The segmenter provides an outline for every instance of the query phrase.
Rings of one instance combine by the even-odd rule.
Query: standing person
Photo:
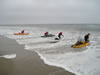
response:
[[[22,30],[21,33],[24,33],[24,30]]]
[[[84,38],[85,42],[89,42],[89,37],[90,33],[89,33],[85,35]]]
[[[63,36],[62,32],[60,32],[59,31],[58,36],[60,40],[62,35]]]

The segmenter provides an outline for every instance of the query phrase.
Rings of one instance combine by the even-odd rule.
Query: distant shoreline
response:
[[[52,24],[55,25],[83,25],[81,24],[86,25],[100,25],[100,24],[94,24],[96,23],[91,24],[89,23],[90,24],[86,23],[79,23],[73,24],[75,23],[71,24],[70,23],[68,24]],[[51,24],[0,24],[0,26],[5,25],[53,25]]]

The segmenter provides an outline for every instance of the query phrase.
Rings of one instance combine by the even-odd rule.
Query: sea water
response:
[[[0,35],[3,35],[9,38],[14,39],[20,44],[22,44],[24,45],[26,50],[34,51],[38,53],[38,54],[44,62],[45,63],[49,65],[51,65],[64,68],[64,69],[74,73],[77,75],[100,75],[100,25],[92,24],[87,24],[89,25],[83,24],[62,24],[56,25],[58,24],[44,24],[46,25],[41,24],[39,25],[0,25]],[[79,37],[81,37],[83,38],[86,33],[90,33],[90,40],[91,44],[89,46],[82,48],[71,48],[71,44],[72,45],[77,41]],[[58,33],[59,32],[63,32],[64,37],[59,41],[55,43],[50,42],[54,40]],[[55,34],[55,37],[52,37],[44,38],[40,37],[43,36],[46,31],[47,31],[52,34]],[[14,35],[14,33],[19,33],[19,32],[24,29],[26,33],[29,33],[29,35]]]

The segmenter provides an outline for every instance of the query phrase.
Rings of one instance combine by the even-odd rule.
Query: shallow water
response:
[[[64,69],[74,73],[77,75],[100,75],[100,67],[99,69],[100,63],[100,25],[73,25],[48,25],[44,24],[46,25],[4,25],[6,26],[1,25],[0,28],[0,35],[3,35],[9,38],[14,39],[20,44],[24,44],[26,50],[29,50],[37,52],[44,61],[47,64],[64,68]],[[86,33],[91,33],[90,40],[91,41],[91,45],[86,47],[77,49],[71,48],[71,45],[75,43],[79,37],[79,36],[83,37]],[[50,33],[57,35],[58,33],[58,32],[62,31],[64,36],[59,42],[55,43],[51,43],[52,40],[53,42],[55,37],[43,38],[39,37],[42,36],[46,31],[48,31]],[[29,32],[30,34],[26,36],[16,35],[12,35],[15,33],[19,32],[24,29],[26,31],[24,32]]]

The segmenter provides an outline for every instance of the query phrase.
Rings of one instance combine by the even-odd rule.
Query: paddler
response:
[[[45,31],[44,36],[47,36],[48,34],[48,32],[46,32]]]
[[[62,32],[59,32],[58,34],[58,38],[55,38],[55,40],[60,40],[61,38],[61,36],[63,36]]]
[[[90,33],[89,33],[85,35],[84,38],[85,42],[89,42],[89,37]]]
[[[60,40],[62,35],[63,36],[62,32],[60,32],[59,31],[58,36]]]
[[[80,36],[80,40],[79,38],[78,41],[74,44],[76,45],[80,45],[84,43],[82,42],[83,40]]]
[[[21,32],[23,35],[24,31],[24,30],[22,30]]]

